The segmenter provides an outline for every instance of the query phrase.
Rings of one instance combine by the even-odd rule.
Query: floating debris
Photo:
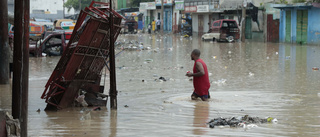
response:
[[[319,70],[319,68],[317,67],[313,67],[312,70]]]
[[[245,117],[241,117],[235,118],[237,117],[225,118],[222,117],[216,118],[207,123],[211,129],[217,126],[224,126],[237,127],[250,128],[255,127],[259,127],[255,124],[270,123],[277,123],[278,121],[277,119],[270,117],[263,119],[262,119],[258,117],[251,117],[248,115],[243,116]]]

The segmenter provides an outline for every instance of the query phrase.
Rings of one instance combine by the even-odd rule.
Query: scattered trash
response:
[[[233,52],[229,51],[228,50],[228,54],[231,54]]]
[[[40,111],[40,107],[36,112],[40,113],[41,109]]]
[[[254,76],[254,73],[250,72],[249,71],[249,76]]]
[[[159,80],[166,81],[167,81],[164,77],[160,77]]]
[[[291,57],[290,56],[286,56],[285,58],[286,60],[290,60]]]
[[[278,55],[278,52],[276,52],[276,55]]]
[[[145,80],[142,80],[142,82],[145,82]]]
[[[319,68],[317,67],[313,67],[312,70],[319,70]]]
[[[268,55],[267,60],[269,60],[269,56]]]
[[[126,108],[130,107],[128,105],[124,105],[125,109]]]
[[[207,123],[211,129],[217,126],[222,126],[239,127],[248,128],[259,127],[255,124],[270,123],[276,123],[277,121],[277,119],[271,117],[265,118],[267,119],[262,119],[258,117],[251,117],[248,115],[246,115],[243,117],[234,118],[236,117],[227,118],[223,118],[223,117],[216,118]]]
[[[95,107],[91,110],[96,111],[100,111],[101,109],[101,107]]]
[[[167,91],[162,91],[160,92],[165,93]]]
[[[20,137],[20,131],[21,131],[19,119],[13,119],[13,116],[11,115],[7,112],[6,113],[6,121],[5,123],[7,135],[9,137]]]
[[[209,73],[209,76],[212,76],[212,73]]]
[[[82,95],[78,96],[75,100],[79,103],[80,103],[81,106],[86,107],[88,106],[87,102],[84,100],[85,96],[86,95]]]
[[[146,59],[144,60],[148,63],[153,62],[153,59]]]
[[[222,85],[226,84],[227,79],[226,81],[226,79],[221,79],[217,81],[214,81],[213,83],[218,85]]]
[[[216,56],[212,56],[213,59],[216,59]]]

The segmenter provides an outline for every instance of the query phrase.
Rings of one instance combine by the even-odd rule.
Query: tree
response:
[[[76,10],[80,10],[79,7],[80,3],[79,2],[81,1],[81,9],[83,9],[88,6],[89,6],[92,1],[92,0],[66,0],[68,1],[64,4],[64,8],[65,6],[68,10],[69,12],[71,8],[74,8]]]
[[[293,3],[301,3],[306,2],[306,0],[293,0]]]
[[[130,2],[131,7],[139,7],[141,2],[155,2],[155,0],[131,0],[131,4]]]

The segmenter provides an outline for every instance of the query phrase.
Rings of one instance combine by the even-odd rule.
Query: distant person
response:
[[[151,34],[151,30],[152,26],[151,28],[151,23],[149,23],[148,28],[148,33]]]
[[[13,78],[11,77],[11,73],[13,72],[13,39],[11,38],[9,38],[9,78]]]
[[[155,32],[156,21],[154,19],[152,22],[152,31]]]
[[[197,100],[196,99],[201,97],[202,101],[207,101],[210,97],[209,91],[210,85],[208,73],[207,67],[205,63],[201,58],[200,60],[200,50],[196,49],[194,49],[191,54],[191,59],[195,61],[193,69],[193,73],[191,72],[187,72],[186,76],[191,77],[193,77],[194,92],[193,93],[191,96],[192,101],[193,100]]]
[[[156,23],[157,25],[157,31],[160,31],[161,20],[159,18]]]

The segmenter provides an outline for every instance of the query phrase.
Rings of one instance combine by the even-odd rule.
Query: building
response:
[[[320,25],[319,21],[320,9],[320,4],[318,3],[299,3],[295,4],[281,4],[274,6],[274,8],[281,9],[280,16],[280,23],[279,34],[280,42],[296,43],[305,44],[318,44],[320,41]]]
[[[162,23],[161,25],[163,25],[163,30],[166,32],[171,32],[172,30],[173,13],[173,0],[164,0],[164,4],[163,2],[164,7],[163,16],[164,17],[162,20],[161,15],[161,0],[157,0],[155,1],[156,3],[156,11],[154,13],[154,17],[156,17],[156,19],[160,19]]]

